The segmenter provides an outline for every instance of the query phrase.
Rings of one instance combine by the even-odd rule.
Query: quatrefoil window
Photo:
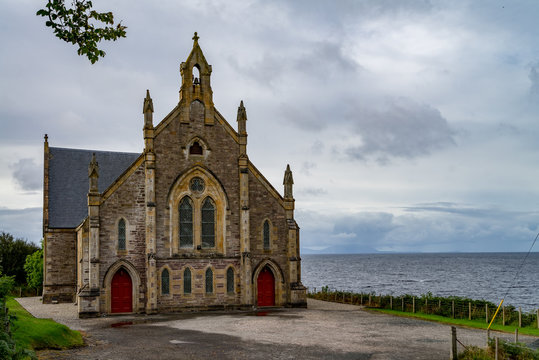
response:
[[[195,177],[191,179],[190,184],[190,190],[195,193],[201,193],[204,191],[205,187],[205,185],[204,180],[199,177]]]

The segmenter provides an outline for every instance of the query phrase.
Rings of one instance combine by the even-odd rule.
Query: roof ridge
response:
[[[87,152],[106,153],[125,154],[135,155],[139,155],[143,153],[141,152],[135,152],[115,151],[103,150],[83,149],[74,148],[58,147],[50,146],[49,149],[57,149],[75,151]]]

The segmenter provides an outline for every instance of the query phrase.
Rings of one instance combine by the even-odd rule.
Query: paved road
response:
[[[368,312],[356,306],[330,303],[308,299],[309,309],[285,309],[266,312],[206,313],[191,313],[148,316],[120,316],[82,320],[76,319],[76,308],[72,305],[39,305],[37,298],[33,300],[19,299],[22,304],[38,317],[50,317],[86,334],[87,347],[65,351],[44,351],[39,354],[41,359],[224,359],[367,359],[371,360],[394,359],[423,359],[428,360],[447,359],[449,355],[450,327],[446,325]],[[466,345],[484,345],[486,336],[485,331],[457,328],[458,339]],[[539,346],[539,338],[521,336],[521,340]],[[511,335],[495,334],[510,339]]]

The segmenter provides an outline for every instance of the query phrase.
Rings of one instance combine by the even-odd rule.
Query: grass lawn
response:
[[[368,308],[369,311],[375,311],[397,316],[417,318],[446,324],[450,324],[481,329],[487,329],[488,325],[485,321],[479,320],[456,319],[444,317],[443,316],[418,313],[403,312],[395,310],[372,308]],[[516,326],[504,326],[497,324],[492,324],[490,329],[494,331],[500,331],[514,334]],[[525,327],[518,330],[519,334],[535,336],[539,336],[539,329],[535,328]]]
[[[34,317],[29,313],[13,298],[8,298],[6,305],[9,309],[9,313],[16,316],[16,320],[13,321],[12,329],[13,339],[16,341],[17,347],[21,347],[34,350],[43,349],[65,349],[84,345],[81,334],[77,331],[73,331],[66,326],[58,323],[50,319],[39,319]]]

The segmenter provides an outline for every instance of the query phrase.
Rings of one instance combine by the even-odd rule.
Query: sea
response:
[[[309,291],[320,290],[324,285],[333,290],[348,291],[362,293],[374,293],[378,295],[421,295],[430,293],[435,296],[456,296],[488,301],[498,304],[505,297],[504,304],[522,308],[526,312],[535,312],[539,307],[539,252],[533,252],[528,254],[524,253],[462,253],[346,254],[338,255],[330,254],[302,255],[302,281]]]

